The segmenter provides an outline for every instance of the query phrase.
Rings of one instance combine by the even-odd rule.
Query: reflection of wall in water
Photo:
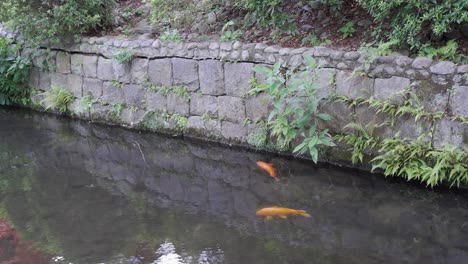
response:
[[[266,158],[261,154],[193,144],[187,142],[149,135],[134,133],[119,129],[108,129],[98,126],[90,126],[75,122],[65,123],[52,118],[34,121],[36,126],[47,130],[49,148],[36,154],[38,164],[46,167],[59,165],[67,167],[71,170],[82,170],[93,175],[98,184],[114,193],[130,197],[138,196],[161,207],[178,208],[184,211],[201,213],[225,224],[258,236],[276,238],[291,244],[307,245],[320,251],[337,253],[352,260],[359,255],[361,263],[378,261],[392,263],[403,257],[408,258],[408,262],[419,262],[436,256],[448,264],[452,258],[466,256],[463,235],[463,219],[468,219],[466,200],[459,200],[456,205],[451,194],[442,195],[421,190],[367,176],[361,176],[338,170],[310,167],[298,162],[290,162],[278,158],[273,160],[278,167],[282,181],[278,184],[255,167],[255,161]],[[309,219],[296,218],[265,223],[254,215],[258,207],[279,205],[305,209],[313,216]],[[370,259],[361,259],[366,255]]]

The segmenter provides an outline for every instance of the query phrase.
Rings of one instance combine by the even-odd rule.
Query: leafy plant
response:
[[[160,36],[160,40],[163,42],[180,42],[182,41],[182,37],[176,29],[170,29],[172,30],[167,30],[163,32]]]
[[[260,26],[265,27],[270,27],[284,29],[288,27],[290,23],[290,19],[289,15],[283,12],[281,5],[285,0],[240,0],[235,3],[238,8],[245,10],[250,13],[252,17],[255,17],[256,21]]]
[[[145,76],[143,83],[143,87],[147,90],[155,92],[160,92],[165,96],[166,96],[170,93],[172,93],[178,96],[183,98],[188,102],[189,102],[191,98],[191,94],[186,86],[159,86],[155,85],[150,81],[148,76]]]
[[[325,39],[327,40],[323,40],[318,37],[313,32],[302,39],[302,45],[319,46],[327,46],[331,44],[331,40]]]
[[[116,117],[120,116],[122,112],[125,107],[125,104],[122,102],[112,103],[112,109],[110,113],[112,116]]]
[[[182,130],[183,129],[187,126],[188,122],[188,119],[186,117],[179,114],[174,114],[169,118],[175,121],[177,128]]]
[[[247,138],[247,142],[248,144],[257,148],[264,148],[267,146],[268,140],[268,132],[269,134],[267,122],[266,122],[262,120],[258,122],[257,123],[258,127],[251,133],[250,132]]]
[[[343,130],[348,129],[352,129],[354,133],[352,134],[341,134],[335,135],[335,139],[339,141],[345,142],[347,144],[353,146],[348,150],[352,152],[352,164],[362,163],[364,156],[365,152],[376,148],[379,142],[378,138],[374,138],[372,135],[372,129],[368,129],[357,123],[352,122],[344,127],[343,126]]]
[[[83,96],[80,100],[80,104],[85,108],[89,110],[96,101],[92,95],[85,95],[87,96]]]
[[[468,22],[468,2],[464,0],[458,0],[442,1],[436,0],[432,1],[422,0],[403,1],[361,0],[357,0],[358,4],[369,12],[370,15],[378,22],[380,22],[380,30],[386,20],[390,20],[390,31],[379,30],[384,33],[383,37],[396,42],[398,47],[404,46],[408,45],[411,50],[418,51],[426,42],[430,40],[432,35],[437,36],[441,36],[455,26]]]
[[[468,63],[468,58],[466,55],[457,53],[459,47],[458,44],[455,40],[450,40],[445,44],[447,45],[437,48],[435,48],[428,44],[423,45],[419,52],[419,56],[423,56],[431,58],[431,59],[436,58],[442,60],[450,60],[464,64]]]
[[[122,49],[113,56],[113,60],[119,64],[125,64],[131,62],[131,59],[132,61],[134,55],[132,51],[126,48]]]
[[[117,89],[122,89],[124,85],[124,83],[117,80],[112,80],[111,83],[112,87],[119,88]]]
[[[53,109],[58,111],[62,113],[66,112],[68,108],[68,103],[72,101],[73,99],[73,95],[68,91],[60,87],[54,86],[52,86],[50,90],[39,95],[42,95],[46,97],[41,102],[41,104],[46,104],[46,110],[51,109]]]
[[[1,37],[0,40],[0,105],[8,105],[15,104],[26,105],[30,103],[30,92],[25,85],[29,76],[29,71],[31,64],[29,60],[18,55],[18,52],[20,48],[20,44],[14,45],[11,40],[7,40],[5,37]]]
[[[59,42],[61,36],[74,36],[91,30],[110,26],[112,21],[113,8],[116,6],[114,0],[97,0],[39,1],[2,0],[0,3],[0,21],[6,22],[16,30],[21,32],[30,45],[37,45],[43,41]]]
[[[234,41],[239,39],[239,37],[244,33],[240,30],[234,30],[232,29],[234,26],[235,25],[233,21],[232,20],[228,22],[223,26],[222,31],[223,35],[221,37],[221,41]]]
[[[343,39],[350,37],[352,37],[356,30],[354,26],[354,22],[352,21],[350,21],[346,23],[345,26],[344,26],[337,31],[341,32],[343,35]]]
[[[276,63],[271,69],[261,66],[256,66],[253,70],[266,76],[265,82],[250,90],[248,94],[252,95],[261,92],[265,92],[269,95],[273,102],[273,110],[271,111],[267,120],[267,125],[270,130],[273,137],[275,137],[279,148],[284,149],[289,148],[291,142],[299,137],[304,138],[292,152],[303,154],[308,152],[314,162],[318,162],[318,146],[322,145],[327,146],[335,146],[327,129],[321,131],[318,127],[319,120],[327,121],[333,118],[329,115],[324,113],[320,113],[319,104],[320,98],[316,95],[319,88],[319,77],[317,65],[314,59],[307,55],[305,58],[307,65],[299,69],[290,69],[286,71],[282,69],[280,64]]]
[[[403,139],[396,137],[383,140],[379,152],[382,153],[371,161],[373,164],[373,170],[381,168],[386,176],[398,176],[403,177],[409,180],[418,180],[425,183],[429,186],[433,187],[445,181],[457,186],[468,183],[468,166],[466,162],[468,159],[468,153],[453,146],[446,146],[440,150],[433,149],[430,145],[420,139],[413,141],[407,139]]]

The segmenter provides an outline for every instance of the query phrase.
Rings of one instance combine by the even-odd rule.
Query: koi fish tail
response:
[[[298,215],[305,217],[309,217],[308,218],[312,216],[310,215],[305,211],[303,210],[298,210]]]

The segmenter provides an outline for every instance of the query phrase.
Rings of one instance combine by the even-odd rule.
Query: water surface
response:
[[[420,186],[357,171],[325,166],[315,166],[308,162],[189,141],[94,124],[16,109],[0,108],[0,263],[264,263],[468,263],[468,196],[467,191],[429,190]],[[255,215],[256,209],[275,205],[307,210],[313,218],[292,217],[267,221]],[[255,166],[258,159],[276,163],[281,181],[276,182]]]

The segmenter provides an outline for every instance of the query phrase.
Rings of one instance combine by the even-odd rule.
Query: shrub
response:
[[[285,28],[290,20],[290,18],[287,14],[283,12],[281,5],[285,0],[241,0],[236,2],[236,5],[241,9],[245,10],[251,14],[255,17],[258,24],[263,27],[271,27],[272,25],[276,28]]]
[[[327,129],[321,130],[319,127],[319,122],[327,121],[333,119],[330,115],[320,112],[319,103],[321,99],[317,94],[320,87],[319,76],[319,70],[314,59],[306,55],[305,59],[307,65],[299,69],[291,69],[285,72],[281,69],[281,65],[277,63],[270,69],[263,66],[255,66],[255,71],[266,76],[264,83],[258,85],[249,91],[250,96],[260,92],[264,92],[269,95],[273,102],[273,110],[271,111],[267,120],[267,127],[271,130],[271,134],[277,141],[277,145],[279,149],[289,149],[294,140],[301,140],[293,152],[301,154],[308,153],[314,162],[318,162],[318,146],[335,146]]]
[[[17,104],[24,105],[28,104],[30,99],[29,94],[29,89],[26,88],[26,84],[29,73],[30,64],[29,60],[17,55],[20,45],[13,45],[10,41],[3,37],[0,40],[0,105],[6,105]]]
[[[357,0],[357,2],[373,16],[377,22],[384,23],[388,18],[392,29],[383,35],[391,40],[396,40],[399,46],[403,46],[408,45],[410,49],[418,51],[426,41],[431,39],[431,35],[439,36],[451,30],[452,26],[468,22],[468,1],[464,0],[434,0],[430,1],[424,0],[413,0],[409,1],[397,0],[393,1],[371,0]]]
[[[35,43],[42,41],[58,41],[56,36],[69,36],[83,33],[93,29],[105,27],[110,25],[113,11],[112,10],[115,5],[114,0],[35,0],[28,1],[19,0],[2,0],[0,4],[0,21],[7,22],[12,28],[21,32],[29,42]]]

